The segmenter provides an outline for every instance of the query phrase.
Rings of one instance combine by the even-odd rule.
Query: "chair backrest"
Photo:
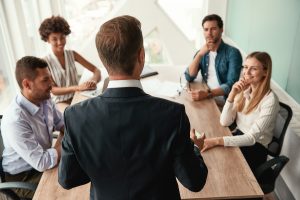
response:
[[[2,155],[4,148],[2,136],[1,131],[1,125],[2,115],[0,115],[0,182],[4,182],[5,180],[4,174],[2,166]]]
[[[2,155],[4,148],[4,146],[1,132],[1,125],[2,115],[0,115],[0,157],[2,160]]]
[[[283,143],[286,131],[292,117],[293,113],[290,107],[290,106],[287,105],[281,102],[280,103],[280,108],[279,112],[277,116],[275,128],[273,138],[271,142],[268,147],[268,154],[274,157],[279,156]]]
[[[276,179],[286,164],[288,163],[289,159],[288,157],[281,155],[282,156],[275,157],[270,160],[267,161],[257,168],[254,173],[257,180],[258,181],[260,186],[264,193],[265,194],[267,194],[273,191],[275,186]]]
[[[3,141],[1,131],[1,125],[2,115],[0,115],[0,155],[1,153],[0,158],[2,158],[2,153],[4,149]]]
[[[0,178],[0,188],[1,186],[0,195],[0,199],[13,200],[17,200],[26,199],[28,198],[21,198],[11,189],[25,189],[35,191],[37,185],[32,183],[18,182],[6,182],[5,177],[5,175],[2,166],[2,155],[4,148],[3,141],[1,133],[1,127],[0,129]],[[0,128],[1,126],[2,114],[1,116],[0,114]]]

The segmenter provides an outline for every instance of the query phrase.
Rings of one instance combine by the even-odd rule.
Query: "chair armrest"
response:
[[[279,174],[281,170],[284,166],[289,160],[290,159],[285,156],[281,155],[282,156],[275,157],[267,161],[258,167],[255,171],[255,177],[258,179],[260,179],[263,174],[269,170],[273,170],[277,175]],[[271,167],[275,166],[274,169]]]
[[[0,183],[0,190],[9,189],[25,189],[35,191],[37,187],[37,184],[30,183],[26,182],[3,182],[5,183]]]

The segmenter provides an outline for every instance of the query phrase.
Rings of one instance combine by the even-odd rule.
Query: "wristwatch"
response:
[[[207,90],[208,94],[207,98],[212,98],[213,96],[213,95],[210,89]]]

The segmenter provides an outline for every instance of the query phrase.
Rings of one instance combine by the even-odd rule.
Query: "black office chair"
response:
[[[280,110],[277,117],[276,122],[276,126],[274,131],[274,135],[272,140],[268,147],[268,154],[274,158],[267,161],[260,166],[256,169],[254,174],[260,186],[264,193],[264,194],[268,194],[274,190],[275,184],[276,179],[285,165],[286,165],[289,160],[289,158],[283,155],[279,155],[281,151],[284,138],[286,131],[292,117],[293,113],[290,107],[284,103],[280,102]]]
[[[280,103],[280,110],[277,117],[276,122],[276,124],[272,141],[271,142],[268,147],[269,155],[270,155],[274,157],[279,156],[282,146],[286,132],[288,126],[292,117],[293,113],[290,107],[287,105],[281,102]]]
[[[2,153],[4,149],[3,141],[2,140],[1,129],[0,130],[0,180],[0,199],[15,200],[21,200],[23,199],[18,197],[18,195],[11,189],[26,189],[34,191],[36,190],[37,185],[35,184],[24,182],[6,182],[5,179],[5,175],[2,166]],[[0,127],[1,127],[1,123],[2,115],[0,115]]]

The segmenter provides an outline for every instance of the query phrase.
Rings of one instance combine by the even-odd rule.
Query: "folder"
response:
[[[143,78],[155,75],[159,74],[158,73],[158,72],[154,70],[150,67],[146,65],[147,66],[144,66],[143,70],[140,76],[140,78]]]

